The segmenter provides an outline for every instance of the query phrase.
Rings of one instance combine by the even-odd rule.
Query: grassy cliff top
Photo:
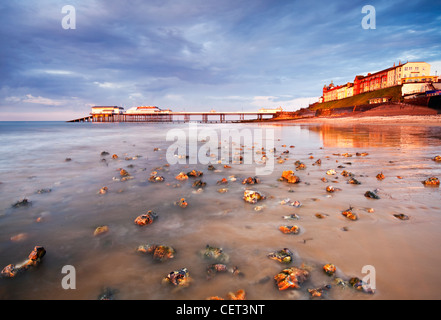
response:
[[[376,98],[387,97],[391,97],[391,101],[401,101],[402,97],[401,89],[401,85],[396,86],[382,89],[380,89],[375,91],[363,93],[350,97],[338,100],[312,104],[309,109],[313,111],[320,109],[332,109],[346,107],[350,107],[358,105],[364,105],[369,103],[369,99]]]

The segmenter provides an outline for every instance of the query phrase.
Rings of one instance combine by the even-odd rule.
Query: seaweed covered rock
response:
[[[269,255],[268,253],[268,258],[278,261],[282,263],[286,263],[287,264],[292,262],[293,258],[293,253],[287,248],[283,248],[283,249],[278,251],[272,252]]]
[[[134,220],[135,224],[140,225],[138,226],[143,226],[151,224],[158,218],[157,214],[150,210],[148,212],[139,216]]]
[[[174,286],[181,287],[185,287],[189,286],[191,279],[188,271],[185,267],[178,270],[170,272],[165,278],[163,278],[162,282],[166,284],[170,284]]]
[[[149,244],[145,245],[142,245],[138,246],[137,251],[143,253],[151,254],[154,260],[161,262],[174,258],[175,250],[173,247],[165,245]]]
[[[187,176],[190,177],[198,177],[203,175],[203,172],[202,171],[198,171],[193,169],[192,171],[187,173]]]
[[[33,203],[26,198],[22,199],[24,200],[18,201],[14,204],[11,206],[14,208],[27,207],[31,205]]]
[[[19,274],[20,273],[38,265],[41,261],[41,259],[45,256],[46,252],[46,250],[41,246],[35,246],[32,252],[29,254],[28,259],[24,262],[20,264],[16,265],[14,264],[10,264],[3,268],[0,274],[1,274],[2,277],[12,278]]]
[[[296,267],[290,267],[283,270],[273,277],[277,286],[280,291],[288,289],[298,289],[302,283],[308,279],[310,274],[308,270]]]
[[[207,244],[204,250],[201,250],[199,253],[200,255],[203,259],[215,262],[224,263],[228,263],[229,259],[229,258],[228,254],[224,253],[222,248],[214,247]]]

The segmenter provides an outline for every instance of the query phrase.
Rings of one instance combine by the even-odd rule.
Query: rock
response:
[[[100,226],[96,228],[94,232],[94,236],[97,236],[108,232],[109,230],[108,226]]]
[[[295,162],[296,168],[296,170],[304,170],[306,169],[306,165],[303,163],[299,161],[297,161]]]
[[[409,220],[409,216],[408,216],[404,214],[394,214],[394,218],[395,217],[401,220]]]
[[[274,252],[272,252],[267,256],[271,259],[278,261],[282,263],[291,263],[293,259],[293,253],[287,248],[282,248],[284,249]]]
[[[187,173],[187,176],[198,177],[203,175],[203,172],[199,171],[197,171],[193,169],[192,171]]]
[[[246,300],[246,295],[244,290],[243,289],[239,289],[239,290],[234,293],[235,292],[229,292],[227,295],[227,299],[232,300]],[[224,298],[217,296],[210,296],[212,297],[208,297],[207,300],[225,300]]]
[[[342,176],[347,177],[352,177],[353,175],[352,173],[345,170],[343,170],[341,174]]]
[[[207,244],[205,249],[200,251],[199,253],[201,257],[207,260],[222,263],[228,263],[229,259],[229,258],[228,254],[224,253],[222,248],[214,247],[211,246]]]
[[[162,182],[166,179],[163,176],[151,175],[149,179],[147,179],[151,182]]]
[[[202,188],[206,186],[206,183],[201,180],[196,180],[192,185],[193,188]]]
[[[234,293],[233,292],[229,292],[227,295],[228,299],[233,300],[246,300],[246,295],[244,290],[242,288]]]
[[[284,218],[282,219],[289,220],[297,220],[301,218],[296,214],[293,214],[289,215],[281,216]]]
[[[305,269],[294,267],[290,267],[292,268],[287,268],[283,270],[274,277],[277,286],[280,291],[293,288],[296,289],[300,288],[300,285],[309,278],[309,272]]]
[[[385,177],[383,173],[382,172],[376,175],[377,180],[383,180]]]
[[[186,180],[188,179],[188,175],[183,172],[180,172],[175,178],[178,180],[183,181],[181,180]]]
[[[11,241],[16,242],[22,241],[28,238],[28,235],[25,233],[21,233],[17,234],[11,237],[10,238]]]
[[[261,200],[265,199],[265,195],[264,197],[260,192],[251,190],[246,190],[245,189],[243,198],[246,202],[254,204]]]
[[[118,155],[117,154],[113,154],[112,157],[112,159],[118,159]]]
[[[103,156],[109,155],[109,152],[105,151],[102,151],[100,155]]]
[[[279,229],[282,233],[287,234],[298,234],[300,230],[300,228],[299,227],[295,225],[291,226],[283,225],[284,226],[280,226]]]
[[[207,267],[207,278],[210,279],[216,275],[217,273],[221,273],[229,271],[228,270],[226,264],[216,263],[208,266]]]
[[[374,293],[374,290],[368,286],[361,280],[357,277],[353,277],[349,280],[349,284],[354,288],[357,290],[372,294]]]
[[[46,189],[41,189],[37,190],[37,192],[35,193],[39,194],[50,193],[52,190],[48,188]]]
[[[18,201],[14,204],[11,206],[14,208],[27,207],[31,205],[32,204],[31,201],[30,201],[26,198],[22,199],[24,200]]]
[[[188,271],[186,267],[179,269],[180,270],[170,272],[163,280],[163,283],[167,283],[172,285],[181,287],[185,287],[189,286],[191,279]]]
[[[349,179],[347,183],[350,184],[354,184],[358,185],[361,184],[358,180],[352,177],[353,178]]]
[[[176,205],[182,208],[186,208],[188,205],[188,204],[185,199],[186,198],[181,198],[179,201],[175,202],[175,206]]]
[[[127,176],[131,175],[124,169],[121,169],[120,171],[120,175],[124,177]]]
[[[108,187],[103,187],[99,190],[99,194],[106,194],[108,190]]]
[[[44,255],[46,254],[46,250],[41,246],[35,246],[32,252],[29,254],[28,259],[37,262],[39,262]]]
[[[289,171],[283,171],[281,178],[289,183],[294,183],[292,184],[298,183],[300,182],[300,178],[297,176],[293,174],[295,173],[291,170],[287,170]]]
[[[20,273],[27,270],[31,267],[37,266],[39,264],[46,253],[46,250],[41,246],[35,246],[33,250],[29,255],[27,260],[25,262],[18,265],[12,264],[7,265],[0,273],[2,277],[12,278],[19,274]]]
[[[322,297],[322,296],[325,291],[330,289],[331,287],[330,285],[326,285],[318,288],[308,289],[308,293],[310,294],[312,298],[317,297]]]
[[[433,186],[438,187],[440,184],[439,179],[436,177],[431,177],[422,182],[426,186]]]
[[[256,184],[260,183],[260,179],[257,177],[249,177],[245,179],[242,182],[242,184],[248,184],[253,185],[251,184]]]
[[[161,262],[165,261],[166,260],[174,258],[175,250],[173,247],[165,245],[148,244],[146,245],[140,245],[137,249],[138,252],[152,254],[154,260]]]
[[[438,156],[435,156],[432,160],[436,162],[441,162],[441,155],[436,155]]]
[[[115,295],[117,292],[117,290],[110,288],[105,288],[102,293],[98,296],[98,300],[113,300],[115,299]]]
[[[149,210],[147,213],[139,216],[134,220],[135,224],[140,225],[138,226],[143,226],[151,224],[158,218],[157,214]]]
[[[364,195],[365,197],[373,199],[380,199],[380,198],[375,191],[366,191]]]
[[[228,182],[229,181],[225,178],[222,179],[218,181],[217,180],[217,184],[227,184]]]
[[[357,220],[358,218],[358,217],[353,211],[352,213],[353,208],[351,207],[348,209],[343,211],[342,214],[342,215],[351,220]]]
[[[328,186],[327,185],[326,190],[328,193],[333,193],[335,190],[336,189],[332,186]]]
[[[336,267],[332,264],[325,264],[323,267],[324,272],[328,275],[331,276],[335,273],[336,269]]]

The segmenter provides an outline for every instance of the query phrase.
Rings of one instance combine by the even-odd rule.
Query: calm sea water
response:
[[[441,127],[392,125],[350,126],[293,124],[277,125],[198,124],[199,141],[204,133],[218,133],[218,149],[211,149],[211,160],[221,160],[221,148],[228,148],[231,168],[215,163],[216,171],[209,171],[207,163],[191,162],[197,137],[190,135],[194,128],[186,124],[104,124],[49,122],[0,122],[0,268],[24,261],[36,245],[44,246],[47,252],[40,265],[12,279],[0,279],[0,299],[96,299],[107,287],[114,290],[116,299],[205,299],[211,296],[226,297],[227,293],[243,289],[248,299],[311,299],[307,289],[331,284],[332,288],[326,292],[324,299],[440,299],[441,276],[439,274],[441,229],[441,189],[426,187],[420,182],[432,176],[441,177],[441,164],[431,159],[441,152]],[[268,253],[288,247],[295,255],[291,266],[303,266],[310,270],[311,277],[297,290],[279,291],[272,278],[287,266],[268,258]],[[244,276],[239,277],[225,272],[207,280],[207,263],[198,254],[207,244],[222,248],[229,257],[228,267],[237,266]],[[365,277],[362,267],[373,266],[376,291],[373,295],[335,285],[334,278]],[[165,244],[176,248],[175,258],[159,263],[135,250],[140,244]],[[170,164],[166,153],[175,141],[167,141],[166,135],[177,128],[185,135],[183,164]],[[189,287],[177,291],[160,281],[169,273],[184,267],[188,268],[192,281]],[[262,150],[276,161],[260,178],[261,184],[245,186],[240,181],[256,174],[256,167],[262,167]],[[230,130],[249,130],[254,140],[237,143],[222,141],[221,131]],[[62,289],[64,265],[75,267],[76,289]],[[153,224],[141,227],[134,224],[134,218],[152,209],[159,217]],[[261,191],[267,198],[256,204],[248,204],[242,199],[245,188]],[[284,170],[293,170],[302,180],[294,186],[278,180]],[[194,170],[203,171],[203,176],[182,181],[175,180],[177,174]],[[300,226],[300,234],[281,234],[278,226],[294,224]],[[239,155],[250,150],[256,155],[252,164],[238,164]],[[332,262],[338,270],[333,278],[325,275],[321,266]],[[340,212],[351,207],[358,216],[358,221],[349,221]],[[352,173],[361,185],[347,184],[348,178],[341,175],[343,169]],[[148,181],[153,170],[165,178],[165,182],[153,183]],[[376,189],[381,198],[377,200],[365,198],[364,192]],[[110,230],[106,233],[94,237],[94,229],[105,224]],[[191,186],[197,178],[207,183],[201,192]],[[25,198],[31,202],[31,206],[16,208],[11,206]],[[123,168],[134,178],[121,182],[119,172]],[[184,197],[189,205],[185,209],[174,204]],[[307,169],[296,171],[296,160],[305,163]],[[261,133],[275,136],[272,141],[260,140]],[[301,202],[300,208],[282,203],[289,200]],[[282,217],[296,213],[299,220],[287,221]],[[331,194],[324,189],[329,185],[341,189]],[[408,215],[409,220],[398,220],[393,214]],[[223,177],[229,181],[225,186],[216,184]],[[380,181],[375,177],[381,171],[386,178]],[[108,188],[107,194],[98,194],[103,186]],[[196,144],[198,153],[206,139]],[[337,172],[332,176],[325,174],[331,168]],[[227,193],[219,193],[218,188],[229,188]],[[322,165],[313,165],[319,158]]]

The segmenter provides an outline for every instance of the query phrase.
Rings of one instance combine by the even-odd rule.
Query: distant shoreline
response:
[[[271,119],[260,121],[256,120],[244,121],[246,122],[269,123],[311,123],[342,124],[346,124],[350,123],[355,124],[385,124],[392,125],[396,124],[403,125],[403,124],[418,125],[441,126],[441,114],[438,114],[437,110],[426,107],[413,105],[398,106],[396,105],[385,105],[363,112],[355,112],[336,116],[310,117],[291,119],[287,118]]]

